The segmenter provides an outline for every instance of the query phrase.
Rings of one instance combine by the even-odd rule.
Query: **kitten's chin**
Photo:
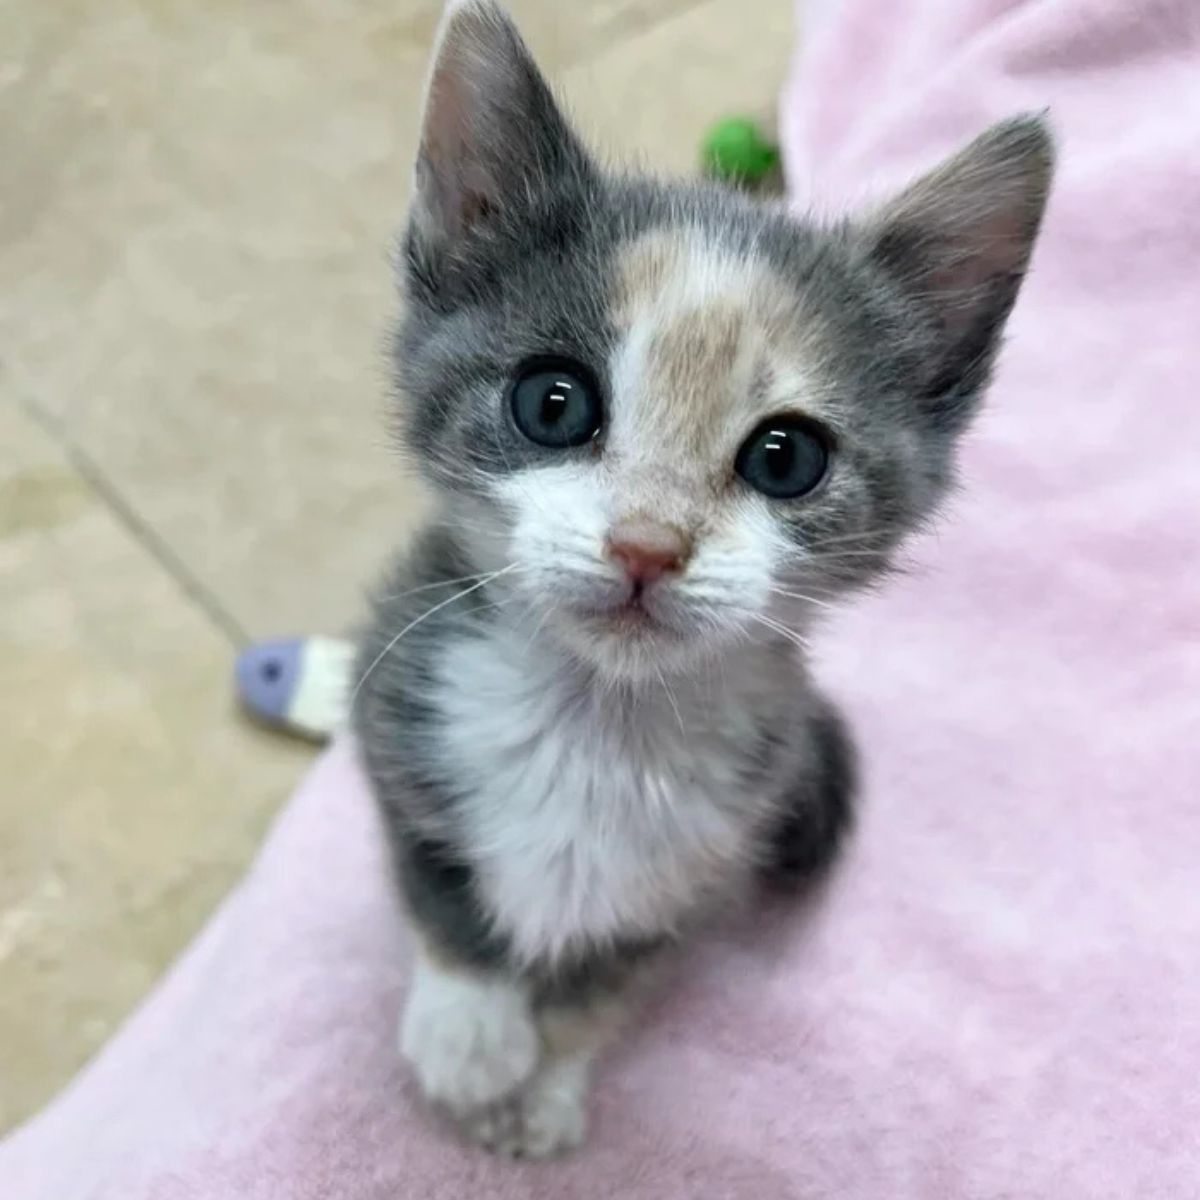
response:
[[[559,613],[547,629],[568,651],[607,678],[633,682],[656,679],[664,674],[675,674],[695,666],[711,653],[712,647],[693,631],[680,629],[641,609],[624,607],[610,610],[585,610]]]

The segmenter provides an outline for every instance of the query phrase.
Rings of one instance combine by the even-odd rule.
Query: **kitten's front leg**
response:
[[[424,952],[417,966],[401,1025],[401,1053],[413,1069],[426,1097],[453,1119],[465,1138],[510,1157],[548,1157],[581,1144],[585,1133],[591,1062],[611,1024],[609,1007],[602,1013],[583,1006],[547,1009],[534,1015],[529,984],[518,977],[476,972],[465,967],[441,962]]]
[[[509,1157],[546,1157],[576,1146],[584,1139],[591,1061],[618,1029],[631,996],[652,980],[651,964],[659,961],[663,940],[628,943],[525,973],[479,903],[473,871],[463,854],[447,843],[411,837],[404,823],[406,793],[394,790],[381,808],[391,827],[401,886],[421,945],[401,1022],[399,1047],[430,1103],[451,1117],[465,1138]]]
[[[396,849],[409,910],[422,942],[401,1023],[400,1048],[428,1100],[449,1116],[467,1139],[510,1157],[546,1157],[577,1145],[584,1138],[590,1060],[599,1044],[609,1006],[600,1002],[597,987],[576,988],[573,994],[548,996],[546,987],[522,975],[479,911],[470,868],[447,845],[408,838],[397,828]]]
[[[528,989],[521,981],[499,973],[487,973],[440,960],[424,951],[418,960],[401,1025],[400,1047],[403,1058],[411,1065],[426,1097],[460,1121],[510,1095],[533,1075],[541,1055],[540,1037],[534,1022]]]
[[[544,1158],[581,1145],[586,1133],[593,1061],[602,1049],[614,1040],[624,1023],[633,999],[654,977],[641,953],[635,961],[625,964],[614,976],[611,963],[607,979],[582,982],[577,978],[564,988],[561,977],[548,987],[543,983],[536,992],[534,1011],[542,1048],[542,1057],[531,1079],[508,1098],[478,1114],[464,1129],[470,1138],[500,1154],[515,1158]]]

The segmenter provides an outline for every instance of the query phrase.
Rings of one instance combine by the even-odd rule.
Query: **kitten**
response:
[[[472,1139],[511,1156],[555,1154],[583,1138],[589,1065],[644,971],[710,912],[768,876],[812,877],[831,860],[850,814],[854,756],[839,717],[807,676],[804,636],[821,608],[880,577],[898,543],[927,518],[951,481],[955,442],[978,406],[1041,219],[1053,165],[1050,137],[1038,118],[1002,123],[874,214],[828,229],[714,186],[659,182],[604,172],[575,138],[512,23],[490,0],[451,3],[432,66],[402,268],[407,307],[396,345],[406,445],[436,494],[435,518],[380,591],[361,655],[355,725],[421,945],[401,1030],[401,1048],[426,1095]]]

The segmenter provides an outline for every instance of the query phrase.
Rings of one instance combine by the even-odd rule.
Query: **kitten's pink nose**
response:
[[[643,586],[654,582],[665,575],[681,573],[691,552],[691,543],[682,531],[671,525],[646,518],[636,518],[620,522],[611,529],[606,546],[607,555],[622,566],[626,574],[633,583]]]

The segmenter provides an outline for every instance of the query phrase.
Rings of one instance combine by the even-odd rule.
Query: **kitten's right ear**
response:
[[[507,212],[560,173],[580,169],[587,160],[510,17],[492,0],[450,0],[438,36],[426,95],[411,214],[411,230],[426,244],[452,244],[493,215]]]
[[[1053,174],[1054,150],[1051,134],[1042,116],[1023,116],[996,125],[883,207],[859,231],[867,253],[931,317],[940,335],[927,368],[926,403],[933,415],[949,427],[958,428],[969,417],[986,382],[1002,329],[1020,287],[1040,226]]]

